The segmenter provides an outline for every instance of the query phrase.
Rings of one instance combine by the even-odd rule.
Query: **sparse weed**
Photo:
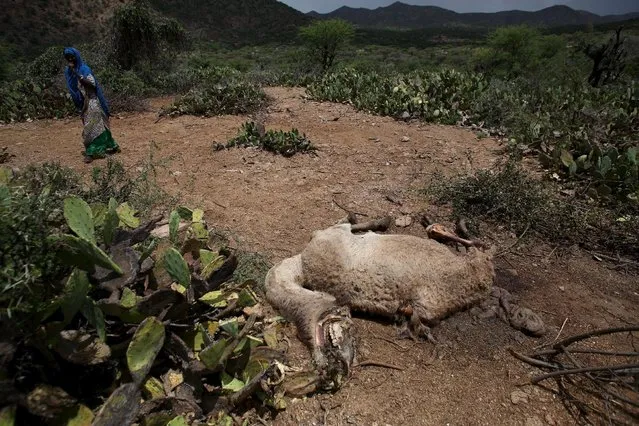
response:
[[[636,257],[636,246],[639,242],[639,206],[626,205],[622,208],[612,210],[599,206],[592,200],[580,195],[559,197],[558,188],[534,177],[511,161],[495,170],[481,170],[470,176],[463,176],[453,180],[434,177],[427,193],[437,204],[450,204],[456,217],[463,217],[468,219],[476,226],[479,220],[499,225],[504,225],[519,236],[528,230],[528,235],[535,235],[554,244],[567,245],[577,244],[591,248],[599,248]],[[569,195],[574,192],[566,190]]]

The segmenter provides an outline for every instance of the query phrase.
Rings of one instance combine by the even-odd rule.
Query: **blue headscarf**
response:
[[[93,73],[92,72],[89,66],[83,62],[79,51],[71,46],[64,49],[64,56],[72,55],[76,58],[74,72],[71,71],[68,66],[65,69],[65,75],[69,92],[75,105],[78,110],[82,109],[84,102],[84,98],[78,87],[78,76],[82,76],[85,77]],[[109,107],[100,85],[98,84],[96,79],[96,93],[103,110],[108,117],[110,114]]]

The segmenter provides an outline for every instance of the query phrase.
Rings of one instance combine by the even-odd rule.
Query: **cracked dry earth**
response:
[[[314,230],[329,226],[346,215],[340,206],[372,217],[409,215],[424,211],[445,218],[445,212],[427,204],[421,192],[437,170],[447,177],[491,166],[500,159],[500,144],[491,138],[479,139],[471,132],[461,128],[400,122],[355,111],[347,105],[306,101],[303,89],[268,88],[272,103],[262,117],[267,128],[290,130],[294,126],[307,135],[319,149],[317,156],[297,155],[288,159],[248,148],[213,152],[212,145],[234,137],[247,116],[165,118],[156,123],[158,108],[170,99],[152,100],[151,111],[125,115],[112,120],[113,133],[123,150],[117,157],[133,170],[148,158],[152,147],[160,185],[189,205],[204,207],[210,226],[233,231],[246,249],[265,253],[272,263],[301,251]],[[467,312],[449,318],[433,331],[440,345],[396,340],[396,331],[392,324],[361,318],[355,320],[360,343],[360,358],[397,365],[402,371],[369,366],[356,369],[351,380],[338,392],[290,402],[287,410],[277,416],[273,425],[545,425],[576,424],[558,399],[537,387],[523,386],[537,370],[514,359],[507,350],[511,347],[525,353],[540,344],[553,340],[565,322],[562,336],[634,322],[639,316],[639,279],[576,251],[553,251],[551,247],[535,244],[497,261],[498,283],[521,300],[522,304],[539,312],[550,329],[545,339],[529,339],[496,319],[473,320]],[[0,146],[7,146],[12,154],[11,167],[54,160],[83,172],[92,168],[82,163],[79,119],[14,124],[0,127]],[[294,327],[288,326],[292,361],[302,366],[309,358],[296,337]],[[407,228],[394,228],[390,231],[426,236],[417,221]],[[508,246],[513,240],[496,239],[492,243]]]

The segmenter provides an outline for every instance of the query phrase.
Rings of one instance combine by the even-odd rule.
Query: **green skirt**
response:
[[[119,151],[119,147],[113,138],[108,125],[108,120],[97,98],[87,99],[82,117],[83,125],[83,141],[85,148],[85,155],[94,158],[102,158],[107,154]]]
[[[102,158],[108,153],[119,152],[119,146],[113,138],[111,133],[109,129],[106,129],[86,147],[85,155],[89,156],[93,158]]]

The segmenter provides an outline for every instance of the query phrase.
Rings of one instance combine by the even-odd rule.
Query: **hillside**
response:
[[[618,21],[629,19],[639,14],[607,16],[601,16],[580,10],[575,10],[566,6],[555,6],[532,12],[514,10],[494,13],[458,13],[445,9],[433,6],[417,6],[396,2],[388,6],[373,9],[342,7],[327,14],[312,13],[314,17],[333,18],[341,18],[361,27],[390,28],[416,29],[449,26],[463,26],[492,27],[525,24],[535,26],[551,27],[602,23]]]
[[[227,43],[254,43],[272,41],[286,41],[293,38],[299,25],[309,22],[311,18],[292,8],[275,0],[249,0],[235,1],[213,0],[149,0],[155,9],[170,17],[176,18],[195,35]],[[113,11],[117,6],[129,0],[96,0],[96,7],[87,7],[85,2],[78,0],[43,0],[36,2],[25,0],[0,0],[0,6],[3,10],[3,16],[0,21],[0,41],[5,41],[15,46],[25,54],[32,55],[40,53],[43,48],[50,45],[77,44],[93,40],[107,31],[107,22]]]
[[[635,0],[609,0],[605,1],[597,0],[572,0],[566,3],[568,6],[576,10],[584,10],[601,15],[609,14],[610,15],[619,15],[639,12],[639,3]]]
[[[177,19],[196,35],[215,40],[234,43],[249,43],[273,41],[288,41],[295,37],[298,27],[310,22],[311,18],[296,10],[276,0],[244,0],[240,1],[214,0],[150,0],[155,8],[166,15]]]

